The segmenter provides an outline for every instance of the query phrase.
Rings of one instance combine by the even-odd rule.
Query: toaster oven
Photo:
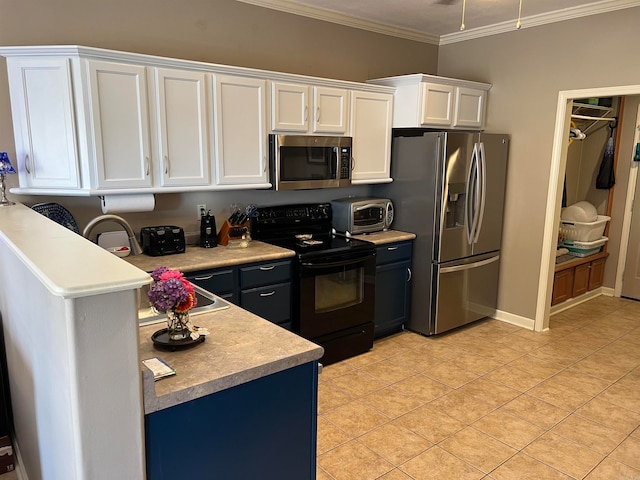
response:
[[[343,233],[349,236],[357,234],[377,232],[389,229],[393,220],[394,210],[391,200],[382,198],[356,197],[349,197],[334,200],[331,202],[333,214],[332,225],[336,232]]]

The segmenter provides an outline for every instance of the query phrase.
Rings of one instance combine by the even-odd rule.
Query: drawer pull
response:
[[[274,269],[275,267],[275,265],[271,265],[269,266],[262,266],[258,268],[262,271],[269,271]]]
[[[264,297],[268,297],[273,295],[277,292],[275,290],[267,293],[260,293],[259,296]]]
[[[396,246],[394,247],[387,247],[387,250],[390,251],[394,251],[398,249],[398,247]]]
[[[407,268],[408,275],[407,282],[411,281],[412,276],[412,272],[410,268]]]
[[[211,275],[199,277],[194,277],[194,280],[200,281],[212,279],[214,275],[212,273]]]

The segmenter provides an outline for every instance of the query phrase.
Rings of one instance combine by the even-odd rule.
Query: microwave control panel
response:
[[[349,148],[342,147],[340,155],[340,179],[350,179],[351,161],[351,156]]]

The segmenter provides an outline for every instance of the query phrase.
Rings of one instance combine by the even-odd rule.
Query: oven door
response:
[[[375,252],[348,253],[340,255],[329,255],[317,259],[300,261],[300,279],[299,332],[301,336],[311,339],[374,321],[375,265]]]

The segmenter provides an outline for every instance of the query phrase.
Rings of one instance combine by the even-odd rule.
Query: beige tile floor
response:
[[[371,352],[326,367],[320,376],[317,461],[317,480],[422,480],[433,479],[542,480],[547,479],[640,480],[640,302],[602,296],[551,317],[551,329],[545,333],[536,333],[494,320],[486,320],[441,336],[427,338],[408,331],[377,341]]]

